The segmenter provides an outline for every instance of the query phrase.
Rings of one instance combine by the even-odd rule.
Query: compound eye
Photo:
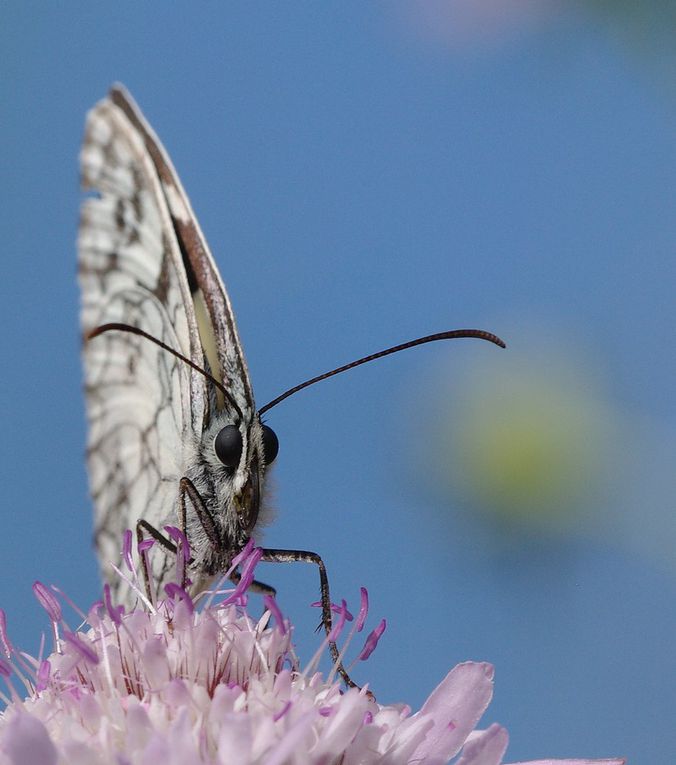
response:
[[[239,464],[243,446],[243,441],[242,436],[238,427],[234,425],[227,425],[219,431],[214,440],[214,448],[217,458],[228,468],[234,470]]]
[[[262,425],[263,447],[263,457],[266,465],[270,465],[275,459],[279,450],[279,441],[274,431],[268,425]]]

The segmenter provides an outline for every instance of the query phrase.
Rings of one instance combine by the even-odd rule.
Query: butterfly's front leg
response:
[[[320,595],[322,611],[322,623],[328,637],[332,628],[332,616],[328,577],[325,565],[322,559],[317,553],[299,550],[287,550],[263,548],[261,560],[267,562],[281,563],[294,562],[305,562],[317,565],[320,578]],[[340,659],[340,653],[335,642],[329,639],[329,647],[332,658],[335,663],[338,672],[348,687],[360,688],[349,676]]]
[[[145,531],[153,539],[168,551],[177,554],[177,547],[172,541],[144,519],[139,519],[136,524],[137,545],[146,540]],[[146,594],[150,602],[154,603],[155,600],[152,594],[151,581],[151,574],[148,567],[148,560],[145,554],[140,554],[141,566]]]
[[[190,499],[210,541],[216,540],[216,530],[214,522],[195,486],[186,476],[179,481],[179,492],[178,513],[179,527],[185,539],[188,540],[187,531],[186,495]],[[139,519],[136,525],[137,543],[143,542],[146,533],[163,547],[167,551],[177,556],[178,549],[175,543],[144,519]],[[141,563],[146,593],[149,599],[153,602],[151,583],[151,572],[149,571],[147,557],[141,554]],[[182,568],[182,576],[181,587],[186,590],[187,584],[187,568],[184,564]]]
[[[181,528],[187,539],[186,506],[186,496],[191,501],[203,529],[214,549],[219,549],[222,545],[213,517],[193,483],[189,478],[183,477],[179,483],[179,520]],[[249,588],[258,593],[274,597],[277,591],[271,586],[254,579]],[[240,574],[236,571],[229,578],[236,584],[240,581]]]
[[[179,521],[181,529],[187,539],[187,522],[186,497],[189,498],[202,527],[211,544],[214,549],[220,549],[221,542],[213,516],[207,507],[199,492],[189,478],[184,476],[179,480]]]

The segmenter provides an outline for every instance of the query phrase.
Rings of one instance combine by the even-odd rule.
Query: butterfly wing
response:
[[[104,572],[109,573],[109,561],[118,559],[122,532],[142,519],[161,532],[165,524],[177,525],[179,482],[184,475],[197,482],[222,534],[214,551],[189,502],[187,523],[198,579],[228,561],[229,551],[241,543],[240,519],[232,515],[231,496],[246,487],[253,462],[262,476],[260,428],[249,377],[229,298],[182,186],[163,146],[126,90],[118,85],[88,115],[81,161],[84,188],[98,192],[83,203],[79,241],[83,330],[87,332],[102,324],[116,322],[138,327],[210,372],[226,388],[225,394],[198,372],[143,337],[119,331],[101,334],[84,345],[85,379],[89,424],[88,457],[91,491],[94,498],[97,548]],[[240,425],[247,445],[244,466],[231,481],[223,481],[223,466],[213,462],[213,430],[230,421]],[[156,548],[152,556],[153,578],[158,593],[169,576],[174,557]],[[111,584],[119,590],[119,579],[111,578]]]
[[[156,170],[171,217],[173,226],[183,258],[183,265],[187,274],[192,298],[196,304],[198,321],[202,344],[209,361],[211,371],[231,393],[231,402],[221,402],[226,411],[235,408],[237,415],[247,422],[251,421],[255,412],[253,392],[230,300],[199,224],[178,176],[166,151],[128,92],[120,84],[111,88],[110,99],[125,115],[143,140]]]
[[[79,277],[82,293],[81,323],[85,333],[104,323],[120,322],[139,327],[202,366],[204,361],[190,290],[161,179],[138,130],[120,108],[107,97],[88,114],[81,158],[83,188],[97,191],[83,202],[79,235]],[[96,544],[103,572],[116,590],[120,579],[111,576],[110,561],[118,562],[122,533],[142,518],[159,530],[167,523],[175,524],[178,483],[185,471],[186,451],[201,431],[208,404],[205,379],[178,359],[143,338],[122,332],[109,332],[84,344],[85,387],[89,425],[87,453],[91,493],[94,499]],[[156,580],[161,584],[171,563],[168,556],[153,555]]]

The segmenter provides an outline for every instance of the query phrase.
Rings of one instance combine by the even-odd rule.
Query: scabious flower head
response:
[[[292,628],[273,599],[266,599],[266,610],[259,619],[247,613],[245,590],[253,575],[256,551],[250,547],[239,564],[247,572],[233,592],[214,591],[197,604],[177,582],[166,587],[166,599],[153,605],[138,589],[139,605],[129,612],[114,602],[106,585],[103,600],[94,604],[78,629],[71,630],[64,619],[58,590],[36,583],[33,590],[52,623],[54,650],[46,659],[17,651],[8,638],[4,613],[0,612],[0,646],[7,660],[0,659],[0,672],[7,686],[6,707],[0,718],[0,765],[350,765],[422,763],[441,765],[455,758],[456,765],[500,765],[507,743],[507,732],[496,724],[484,730],[474,729],[491,699],[493,671],[489,664],[469,662],[455,666],[415,714],[405,705],[380,705],[366,688],[343,690],[333,671],[326,678],[316,671],[319,653],[302,669],[291,646]],[[368,658],[384,629],[383,621],[368,637],[359,658]],[[351,629],[351,635],[364,626],[367,600],[363,591],[360,612]],[[342,604],[337,622],[343,628],[353,618]],[[620,765],[621,760],[606,760],[606,765]],[[567,765],[591,762],[571,759]]]

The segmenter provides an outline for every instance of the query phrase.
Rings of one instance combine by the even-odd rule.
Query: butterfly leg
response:
[[[145,532],[167,550],[175,554],[177,553],[176,545],[172,542],[164,535],[144,519],[137,520],[136,529],[137,543],[143,542],[146,537]],[[152,594],[151,583],[151,577],[146,556],[142,554],[140,555],[143,578],[147,597],[153,604],[155,600]]]
[[[191,480],[184,476],[179,483],[179,519],[181,524],[181,528],[187,539],[186,496],[189,499],[193,507],[202,527],[212,546],[216,549],[220,549],[222,543],[218,533],[214,519],[211,513],[206,506],[201,496]]]
[[[265,595],[272,597],[276,597],[276,589],[273,587],[257,580],[253,580],[248,589],[258,594]],[[229,577],[233,583],[238,584],[241,578],[239,571],[234,571]]]
[[[186,476],[179,481],[179,503],[178,512],[180,529],[187,541],[187,528],[186,494],[190,499],[211,542],[217,539],[215,525],[213,520],[193,483]],[[176,555],[177,547],[173,542],[144,519],[139,519],[136,525],[137,542],[141,542],[146,538],[144,531],[166,550]],[[141,562],[146,594],[153,603],[151,584],[151,577],[146,557],[141,555]],[[184,565],[181,586],[186,590],[187,582],[187,571]]]
[[[321,557],[313,552],[297,550],[287,550],[263,548],[261,560],[267,562],[281,563],[292,562],[305,562],[317,565],[319,571],[322,614],[322,623],[327,635],[331,633],[332,623],[331,603],[328,578],[325,565]],[[330,653],[338,672],[348,687],[360,688],[349,676],[340,659],[340,654],[336,643],[330,639],[329,644]]]
[[[187,539],[186,514],[186,495],[193,506],[204,531],[213,547],[218,549],[221,544],[213,517],[203,501],[199,492],[189,478],[183,477],[179,483],[179,520],[181,524],[181,528]],[[277,591],[267,584],[254,580],[250,586],[251,590],[260,594],[275,596]],[[239,582],[240,576],[238,572],[233,572],[230,578],[235,584]]]

